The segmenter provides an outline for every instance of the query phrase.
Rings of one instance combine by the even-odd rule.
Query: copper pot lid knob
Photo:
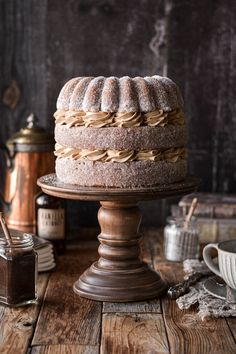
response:
[[[26,126],[20,129],[20,131],[13,135],[7,142],[8,147],[11,149],[13,148],[15,152],[33,152],[54,151],[54,139],[53,135],[47,132],[43,127],[39,126],[39,120],[35,114],[31,113],[26,120]]]

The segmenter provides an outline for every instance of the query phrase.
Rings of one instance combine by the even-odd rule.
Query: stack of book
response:
[[[194,197],[198,197],[198,204],[194,214],[196,216],[198,224],[200,236],[200,242],[203,243],[215,242],[219,242],[236,238],[236,195],[217,194],[211,193],[195,193],[182,197],[179,203],[179,206],[172,206],[172,216],[186,215],[187,212],[190,206],[191,202]]]

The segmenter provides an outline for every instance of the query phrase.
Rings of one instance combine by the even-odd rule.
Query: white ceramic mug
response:
[[[225,281],[227,285],[236,290],[236,240],[231,240],[218,243],[211,243],[205,246],[203,250],[203,258],[206,264],[210,269],[214,273],[220,277]],[[218,264],[214,263],[210,254],[210,250],[213,248],[216,249],[218,253]]]

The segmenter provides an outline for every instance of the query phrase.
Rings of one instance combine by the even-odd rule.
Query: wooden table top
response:
[[[53,272],[41,274],[38,279],[39,299],[38,304],[15,309],[0,306],[0,353],[15,354],[27,353],[36,354],[68,354],[73,353],[98,354],[155,353],[202,354],[211,353],[224,354],[236,352],[236,319],[230,318],[210,319],[203,321],[198,317],[194,308],[183,311],[179,310],[174,300],[170,300],[165,297],[136,303],[103,303],[81,298],[73,293],[72,286],[77,277],[97,258],[97,243],[95,236],[88,240],[83,239],[68,248],[66,255],[59,257],[57,269]],[[172,283],[182,280],[183,275],[181,264],[166,262],[163,257],[162,246],[162,231],[154,229],[144,231],[145,235],[142,246],[142,258],[155,269],[161,272],[162,276]],[[95,233],[91,229],[90,236]]]

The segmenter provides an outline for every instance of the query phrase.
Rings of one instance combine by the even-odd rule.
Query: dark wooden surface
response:
[[[73,293],[72,286],[80,273],[99,256],[96,251],[97,243],[93,230],[86,230],[87,242],[85,242],[82,234],[78,235],[78,241],[70,245],[66,255],[60,257],[55,271],[48,274],[41,274],[39,278],[39,290],[40,300],[37,305],[15,309],[0,307],[1,324],[0,329],[0,353],[5,354],[11,353],[24,354],[75,354],[80,353],[87,354],[110,353],[119,354],[133,353],[148,354],[152,353],[179,354],[205,354],[209,353],[226,354],[236,352],[236,320],[232,318],[227,319],[221,318],[215,319],[209,318],[203,322],[198,316],[195,308],[183,311],[179,310],[174,300],[169,300],[165,296],[160,299],[131,303],[103,303],[81,298]],[[162,246],[163,235],[161,230],[149,229],[144,232],[142,244],[142,258],[162,274],[169,283],[175,283],[183,278],[182,265],[165,261],[163,257]]]
[[[59,90],[66,80],[74,76],[93,75],[151,75],[157,73],[167,75],[177,82],[182,89],[189,126],[189,159],[190,171],[203,179],[202,190],[228,193],[236,191],[236,161],[234,157],[236,146],[236,110],[235,106],[236,82],[236,23],[234,18],[236,3],[232,1],[158,0],[129,1],[99,0],[52,0],[48,1],[24,0],[0,0],[0,114],[1,120],[0,143],[4,143],[22,124],[29,111],[34,111],[39,117],[42,124],[52,131],[54,123],[52,115]],[[70,223],[74,225],[75,215],[81,214],[80,224],[96,224],[96,206],[81,202],[70,202]],[[156,224],[164,220],[168,209],[168,202],[148,202],[144,208],[144,224]],[[0,158],[0,184],[3,185],[3,159]]]

